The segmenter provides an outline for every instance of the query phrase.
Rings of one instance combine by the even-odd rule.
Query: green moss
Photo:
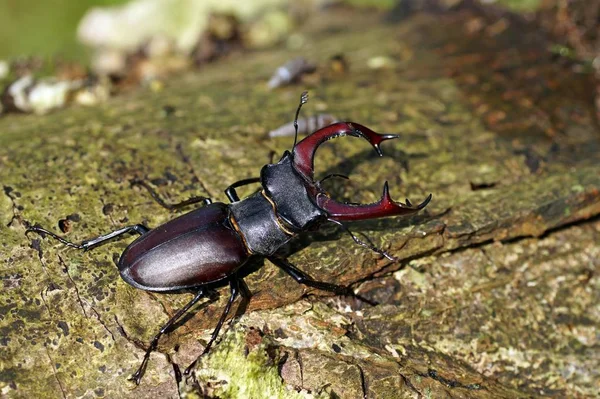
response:
[[[223,398],[280,398],[284,399],[303,398],[307,396],[297,392],[284,384],[278,372],[276,364],[267,354],[265,341],[252,348],[248,348],[243,331],[236,330],[227,334],[219,345],[210,354],[203,358],[198,368],[195,372],[200,385],[210,390],[209,396]],[[319,397],[329,397],[321,395]]]
[[[448,26],[445,17],[420,14],[400,24],[381,24],[380,16],[361,12],[359,24],[348,24],[345,18],[323,12],[306,26],[313,58],[321,64],[334,54],[345,53],[352,64],[344,78],[325,80],[312,90],[304,115],[326,112],[360,122],[380,132],[399,132],[403,138],[383,145],[385,157],[379,159],[362,139],[339,139],[320,148],[315,162],[320,176],[333,172],[350,174],[351,181],[336,182],[335,197],[367,202],[378,199],[383,181],[388,180],[393,199],[408,196],[414,203],[432,191],[434,199],[425,211],[416,216],[353,223],[351,228],[416,268],[392,275],[406,263],[389,262],[352,243],[352,238],[330,228],[314,234],[314,240],[301,241],[290,260],[316,279],[343,284],[363,282],[352,287],[382,304],[372,308],[341,298],[311,300],[339,305],[351,322],[332,323],[328,313],[297,308],[290,322],[281,316],[281,306],[321,292],[300,286],[270,263],[245,278],[254,295],[245,314],[265,318],[253,326],[276,333],[281,345],[289,345],[291,361],[300,350],[303,376],[302,387],[317,393],[323,386],[361,389],[358,366],[375,398],[377,382],[404,374],[424,396],[442,397],[449,387],[427,376],[428,367],[466,386],[482,382],[486,387],[463,396],[518,397],[505,387],[528,387],[532,395],[553,383],[566,395],[595,393],[588,370],[598,370],[598,359],[580,354],[582,347],[562,355],[553,348],[571,348],[573,335],[581,342],[595,342],[590,322],[571,322],[585,315],[598,325],[590,309],[598,302],[593,260],[598,259],[598,227],[573,229],[565,236],[553,231],[541,247],[507,245],[523,235],[535,235],[600,214],[600,155],[589,82],[523,47],[522,32],[509,26],[499,39],[477,35],[465,37],[463,19]],[[290,138],[264,140],[264,133],[292,118],[301,86],[266,92],[265,82],[276,67],[297,54],[297,50],[280,49],[230,59],[166,81],[164,91],[134,90],[96,108],[74,107],[47,115],[7,115],[0,120],[0,182],[13,190],[0,200],[0,260],[2,287],[0,302],[7,307],[1,319],[0,362],[17,371],[6,376],[13,384],[0,385],[8,397],[44,397],[63,388],[67,396],[83,396],[101,385],[105,397],[173,397],[177,395],[169,356],[181,344],[171,359],[184,368],[197,353],[197,335],[211,333],[228,296],[224,290],[218,303],[208,305],[161,341],[141,385],[134,389],[125,381],[138,367],[144,352],[135,342],[149,343],[157,328],[188,301],[190,296],[152,294],[127,286],[112,261],[133,238],[126,237],[86,253],[67,248],[53,240],[24,235],[26,225],[37,223],[56,232],[58,220],[76,212],[81,218],[64,237],[76,242],[139,221],[154,227],[176,216],[155,204],[145,192],[128,184],[135,177],[154,181],[157,191],[171,203],[201,194],[222,202],[226,184],[255,175],[268,160],[270,151],[280,154],[291,146]],[[268,343],[247,351],[241,334],[214,347],[202,381],[224,377],[219,396],[234,397],[248,391],[293,396],[277,375],[278,362]],[[567,362],[579,370],[558,383],[549,381],[546,370],[517,368],[509,348],[517,348],[559,377]],[[397,70],[368,70],[368,59],[384,54],[398,60]],[[545,115],[561,134],[542,134],[533,122]],[[484,116],[498,109],[506,114],[506,123],[491,123]],[[539,157],[539,170],[531,171],[526,157]],[[487,332],[493,345],[473,339]],[[398,349],[381,360],[384,346]],[[177,110],[166,117],[162,111],[167,104]],[[537,100],[530,109],[518,99]],[[549,137],[556,137],[561,146],[551,148]],[[461,368],[465,363],[489,377]],[[69,323],[68,337],[59,322]],[[372,278],[387,274],[386,281]]]

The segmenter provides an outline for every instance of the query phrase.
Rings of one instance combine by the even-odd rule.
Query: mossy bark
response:
[[[464,12],[441,16],[417,15],[396,24],[383,24],[381,15],[332,10],[315,17],[304,29],[302,50],[281,50],[234,56],[196,72],[169,80],[161,92],[142,90],[117,97],[99,108],[71,108],[46,116],[7,116],[0,120],[1,248],[0,387],[7,397],[170,397],[199,395],[197,389],[222,397],[261,392],[266,385],[247,383],[262,378],[272,395],[334,397],[515,397],[547,395],[584,396],[598,392],[600,358],[598,354],[600,237],[600,136],[595,122],[591,78],[554,63],[542,37],[510,19],[481,23],[482,16]],[[255,176],[273,152],[279,154],[290,147],[291,138],[266,139],[265,132],[290,120],[303,85],[268,92],[265,83],[275,68],[299,53],[322,65],[319,83],[313,82],[305,114],[326,111],[383,132],[402,133],[402,140],[384,143],[385,158],[377,158],[360,140],[340,139],[319,149],[316,162],[319,175],[334,172],[351,174],[350,182],[330,181],[328,188],[336,197],[363,203],[376,200],[386,179],[395,198],[410,196],[414,203],[433,192],[433,202],[419,216],[355,223],[350,226],[401,259],[394,263],[354,245],[350,238],[332,229],[301,237],[291,248],[290,260],[317,279],[354,285],[360,293],[380,302],[374,307],[301,287],[268,262],[245,279],[255,295],[222,341],[199,365],[196,383],[176,382],[174,368],[187,366],[203,348],[228,295],[199,308],[187,322],[161,341],[140,387],[126,381],[143,357],[143,348],[161,324],[191,297],[187,295],[158,295],[134,289],[121,280],[113,261],[130,240],[120,240],[83,254],[48,239],[24,235],[26,225],[36,223],[56,231],[58,221],[76,213],[67,239],[77,241],[136,222],[156,226],[173,216],[128,182],[135,177],[148,179],[171,202],[197,194],[224,201],[223,189],[231,182]],[[329,57],[343,53],[351,67],[344,76],[329,75],[325,66]],[[368,59],[385,56],[387,69],[369,70]]]

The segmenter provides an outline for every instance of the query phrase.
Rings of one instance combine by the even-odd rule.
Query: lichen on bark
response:
[[[303,113],[331,112],[383,132],[402,133],[401,140],[383,144],[385,158],[378,158],[360,140],[340,139],[319,149],[316,162],[319,176],[333,172],[350,173],[350,182],[330,181],[327,187],[337,198],[366,202],[378,199],[384,181],[389,180],[393,199],[408,196],[414,202],[432,192],[435,197],[426,211],[417,216],[356,223],[349,226],[401,259],[393,263],[352,244],[350,237],[330,228],[300,238],[290,249],[290,260],[317,279],[349,285],[380,304],[374,307],[346,298],[336,298],[298,285],[268,262],[246,278],[254,296],[241,316],[224,329],[231,331],[198,371],[199,384],[183,381],[178,390],[190,394],[209,389],[202,377],[216,371],[210,359],[260,359],[266,377],[290,394],[339,397],[516,397],[537,395],[586,396],[599,391],[597,342],[599,281],[600,145],[587,76],[573,74],[547,57],[545,41],[535,31],[506,20],[504,27],[472,23],[483,16],[464,11],[441,16],[417,15],[396,24],[381,24],[382,15],[339,9],[316,15],[303,30],[307,42],[302,51],[324,66],[334,54],[344,53],[351,68],[342,78],[323,75]],[[143,347],[169,317],[189,299],[188,295],[158,295],[134,289],[120,279],[113,261],[130,240],[121,240],[83,254],[46,239],[23,235],[27,224],[38,223],[57,232],[59,220],[77,214],[67,238],[75,242],[135,222],[156,226],[173,217],[128,181],[135,177],[148,179],[166,199],[175,202],[197,194],[225,201],[222,191],[229,183],[256,175],[274,150],[278,155],[290,147],[291,138],[265,139],[266,132],[290,120],[303,86],[267,92],[265,85],[274,68],[298,54],[296,50],[278,49],[247,55],[238,55],[193,73],[171,79],[161,92],[138,90],[94,109],[73,108],[42,117],[17,115],[0,119],[1,246],[0,388],[8,397],[177,397],[176,367],[185,368],[202,349],[221,312],[228,293],[196,309],[188,321],[162,339],[139,388],[126,380],[143,357]],[[370,70],[368,60],[381,55],[394,61],[384,69]],[[232,378],[220,392],[236,392],[244,378]]]

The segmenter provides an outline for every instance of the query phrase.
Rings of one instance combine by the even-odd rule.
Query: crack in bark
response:
[[[482,386],[482,385],[478,383],[468,384],[464,384],[456,380],[449,379],[441,376],[438,374],[437,370],[433,369],[428,369],[427,373],[415,373],[424,378],[430,378],[441,383],[446,386],[450,388],[461,388],[469,390],[485,390],[486,388]]]
[[[295,357],[297,361],[299,366],[300,374],[301,386],[304,387],[304,365],[302,359],[298,350],[295,350]]]
[[[303,363],[299,352],[296,348],[284,347],[288,350],[293,354],[293,360],[297,362],[299,368],[300,380],[300,384],[291,384],[286,381],[283,375],[282,369],[289,357],[289,355],[286,351],[284,355],[280,360],[278,366],[278,373],[282,381],[288,385],[292,385],[295,389],[299,391],[303,389],[308,389],[304,385],[304,376]]]
[[[404,382],[407,387],[411,390],[416,393],[419,398],[421,398],[424,396],[423,395],[412,383],[409,378],[404,375],[405,374],[400,373],[400,376]]]
[[[363,391],[363,399],[367,399],[368,398],[367,389],[367,385],[365,377],[364,371],[358,362],[356,365],[359,371],[362,393]]]
[[[51,367],[53,371],[53,375],[57,382],[61,391],[62,395],[62,397],[66,399],[67,397],[66,393],[62,384],[59,378],[58,377],[56,368],[54,364],[54,362],[49,352],[48,348],[46,344],[44,344],[44,347],[48,358],[50,362]]]
[[[141,341],[131,337],[128,335],[124,327],[118,319],[117,315],[114,315],[114,319],[117,325],[117,328],[121,335],[123,337],[135,347],[145,353],[147,351],[148,347]],[[175,363],[167,352],[163,352],[159,350],[158,346],[151,352],[160,354],[164,356],[170,365],[171,364],[175,369],[176,367],[175,373],[176,383],[179,391],[179,384],[177,381],[177,373],[179,369],[179,364]]]
[[[338,354],[332,355],[331,353],[325,352],[318,350],[323,356],[330,359],[334,359],[338,361],[342,361],[349,365],[355,366],[359,370],[360,383],[362,394],[362,399],[368,399],[368,386],[363,368],[357,360],[357,359],[349,355],[343,355]],[[323,389],[330,385],[332,385],[328,383],[321,388]],[[302,370],[302,364],[301,367]]]
[[[86,310],[86,304],[91,309],[95,316],[98,321],[111,337],[113,341],[115,341],[115,337],[112,331],[108,327],[101,317],[98,311],[90,304],[82,298],[79,292],[77,285],[70,274],[68,268],[66,264],[60,255],[57,255],[59,262],[63,267],[69,279],[73,286],[79,304],[86,318],[90,318]]]
[[[459,246],[455,248],[443,249],[447,244],[449,239],[445,234],[448,225],[444,223],[442,227],[441,231],[434,233],[441,238],[442,242],[439,246],[403,259],[398,262],[401,265],[397,268],[389,269],[395,262],[388,262],[369,274],[350,283],[351,286],[366,282],[376,278],[386,277],[410,264],[411,261],[434,255],[453,254],[472,249],[480,249],[489,261],[493,263],[488,254],[482,249],[491,243],[495,242],[494,238]],[[525,235],[501,240],[502,243],[516,243],[526,239],[537,238],[542,239],[547,237],[552,234],[563,231],[569,228],[587,224],[600,219],[599,215],[586,219],[581,219],[560,225],[553,228],[549,228],[542,234],[536,237]],[[468,237],[469,240],[477,236],[477,230],[461,237]],[[409,239],[393,252],[399,253],[408,243]],[[436,217],[428,220],[437,219],[437,214]],[[447,213],[447,210],[441,214]]]
[[[194,165],[190,161],[188,156],[184,154],[182,143],[177,143],[176,148],[177,152],[182,161],[189,167],[190,172],[203,190],[207,193],[209,198],[214,198],[215,196],[208,188],[206,184],[201,180],[195,170]]]
[[[167,317],[169,320],[172,316],[171,313],[168,311],[164,303],[152,292],[148,291],[144,291],[151,299],[159,304],[163,311],[163,312]]]
[[[77,286],[71,276],[68,270],[68,267],[60,255],[56,254],[59,260],[59,262],[63,267],[68,277],[68,278],[73,285],[76,295],[79,304],[82,309],[83,313],[86,318],[90,318],[89,317],[85,309],[85,307]]]
[[[447,242],[447,238],[443,235],[447,225],[444,225],[444,229],[436,234],[442,238],[443,242],[439,247],[408,257],[402,260],[401,265],[397,270],[390,270],[380,275],[376,275],[395,262],[390,262],[367,276],[357,281],[364,282],[368,281],[374,278],[386,277],[406,266],[413,260],[424,258],[428,256],[448,254],[451,255],[466,251],[473,249],[479,249],[488,260],[493,264],[493,261],[483,248],[496,241],[492,238],[488,239],[484,241],[472,243],[454,248],[443,250],[444,247]],[[571,223],[567,223],[545,231],[542,235],[536,237],[530,236],[520,236],[500,241],[503,243],[509,243],[511,244],[520,242],[524,240],[535,238],[540,239],[547,238],[550,234],[558,233],[567,229],[574,227],[582,226],[600,220],[598,215],[588,219],[581,219]]]
[[[44,305],[46,308],[48,312],[51,319],[53,319],[53,315],[45,299],[44,294],[44,290],[40,291],[40,296]]]
[[[10,194],[13,190],[13,188],[8,186],[3,186],[3,190],[5,195],[9,198],[12,204],[12,210],[13,214],[10,221],[5,225],[8,227],[12,224],[14,220],[18,218],[18,208],[15,201],[16,199]]]
[[[111,331],[106,324],[102,319],[99,313],[92,305],[87,305],[89,306],[99,322],[109,334],[114,342],[115,340],[114,334]]]
[[[122,337],[124,338],[134,346],[139,349],[145,351],[146,351],[147,347],[146,349],[141,341],[134,338],[130,337],[123,326],[120,322],[117,315],[113,315],[114,317],[115,323],[117,324],[117,328]]]
[[[43,271],[46,275],[50,281],[50,285],[45,288],[46,293],[52,286],[52,288],[57,287],[61,287],[53,281],[52,278],[48,272],[47,267],[43,259],[43,256],[42,251],[40,246],[35,246],[32,244],[32,248],[37,250],[39,260]],[[43,289],[40,293],[42,300],[44,303],[49,312],[49,313],[52,318],[52,314],[43,294],[44,290]],[[38,241],[39,244],[39,240],[35,239],[34,241]]]

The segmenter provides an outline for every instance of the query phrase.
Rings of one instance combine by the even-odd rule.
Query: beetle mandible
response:
[[[211,283],[229,282],[230,296],[208,343],[200,355],[185,371],[186,376],[199,359],[212,346],[238,295],[248,300],[252,294],[238,273],[252,256],[266,258],[287,273],[299,283],[315,288],[354,297],[371,304],[369,300],[357,294],[349,287],[314,280],[283,257],[277,254],[277,250],[294,237],[303,232],[316,229],[326,221],[336,224],[349,234],[356,243],[394,260],[388,253],[362,241],[340,222],[413,214],[424,208],[432,198],[431,193],[420,205],[396,202],[390,198],[387,181],[384,185],[383,196],[378,202],[364,205],[337,202],[322,188],[321,183],[331,177],[348,177],[334,173],[318,181],[314,180],[314,155],[319,145],[330,139],[341,136],[359,137],[368,141],[381,157],[380,143],[400,137],[394,134],[379,134],[364,126],[351,122],[338,122],[318,130],[297,143],[297,121],[301,107],[308,101],[308,94],[303,92],[294,120],[296,131],[292,150],[284,152],[278,163],[265,165],[261,170],[260,177],[245,179],[232,184],[224,191],[232,204],[216,203],[205,197],[194,197],[177,204],[167,205],[146,182],[136,180],[131,183],[144,186],[158,203],[169,209],[176,209],[202,201],[205,205],[170,221],[152,230],[141,224],[128,226],[77,244],[69,241],[39,226],[28,227],[27,231],[49,236],[70,247],[87,250],[105,243],[114,238],[130,233],[141,235],[125,249],[118,262],[119,275],[129,284],[143,290],[158,292],[194,291],[196,295],[162,327],[151,342],[138,369],[130,378],[138,385],[144,373],[151,353],[155,350],[161,336],[186,314],[189,309],[208,293]],[[235,188],[253,183],[261,183],[261,189],[241,201]]]

